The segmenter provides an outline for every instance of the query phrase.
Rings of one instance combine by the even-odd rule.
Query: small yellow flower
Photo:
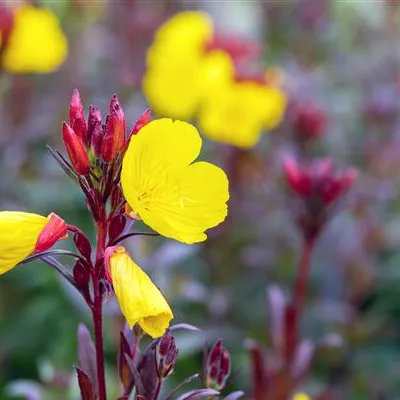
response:
[[[58,240],[66,237],[66,226],[63,220],[55,214],[51,214],[47,217],[36,214],[13,211],[0,211],[0,274],[3,274],[14,267],[32,253],[47,250]]]
[[[282,120],[286,106],[286,97],[282,91],[276,87],[270,87],[257,82],[250,81],[236,82],[233,79],[229,84],[220,86],[216,89],[212,91],[210,96],[205,97],[199,112],[199,125],[204,135],[216,141],[226,143],[243,148],[251,148],[256,144],[262,132],[265,128],[270,129],[274,128]]]
[[[131,259],[124,248],[120,246],[116,246],[107,249],[105,256],[105,260],[121,310],[131,329],[137,322],[145,332],[153,337],[157,337],[162,336],[169,325],[170,320],[173,318],[173,314],[167,302],[159,290],[154,284],[146,273]]]
[[[310,397],[304,393],[298,393],[294,395],[292,400],[311,400],[311,397]]]
[[[132,136],[130,143],[123,160],[121,176],[121,182],[124,195],[131,209],[148,225],[160,234],[185,243],[203,242],[207,237],[204,231],[221,223],[227,215],[227,207],[226,203],[229,197],[227,177],[223,170],[212,164],[205,162],[192,162],[198,157],[202,145],[202,141],[196,128],[188,123],[169,119],[159,119],[151,122],[142,128],[137,135]]]
[[[12,73],[47,73],[56,69],[63,63],[67,56],[68,50],[68,45],[66,37],[62,31],[56,16],[49,10],[38,8],[27,4],[18,7],[14,14],[14,24],[6,44],[2,58],[2,64],[4,69]]]

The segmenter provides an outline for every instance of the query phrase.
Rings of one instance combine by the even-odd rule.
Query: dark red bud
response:
[[[90,106],[89,109],[88,124],[87,137],[87,141],[90,145],[91,144],[93,133],[96,127],[96,126],[100,126],[101,129],[101,123],[102,119],[100,109],[96,108],[97,107]]]
[[[218,383],[220,386],[224,386],[226,381],[226,380],[230,374],[230,368],[231,364],[230,355],[228,351],[227,351],[224,347],[221,355],[220,368],[220,373],[218,379]]]
[[[79,92],[76,88],[73,92],[70,103],[69,111],[69,115],[70,125],[75,132],[82,140],[85,145],[87,145],[86,136],[87,130],[84,112]]]
[[[206,379],[206,386],[211,389],[214,389],[219,391],[223,389],[230,374],[230,367],[231,363],[230,359],[230,355],[227,349],[222,346],[222,341],[218,340],[211,349],[207,359],[205,375]]]
[[[81,175],[85,175],[89,173],[90,169],[90,164],[88,156],[84,145],[82,140],[68,124],[64,122],[62,127],[63,133],[63,138],[64,144],[68,154],[70,160],[76,172]]]
[[[91,132],[91,147],[93,152],[95,156],[99,157],[101,154],[102,145],[104,133],[102,123],[99,121],[95,121],[97,122],[94,122],[93,128]]]
[[[148,107],[139,117],[136,121],[129,135],[129,139],[132,135],[136,135],[139,131],[139,130],[150,122],[151,118],[151,111]]]
[[[286,177],[288,183],[293,192],[298,193],[300,196],[307,197],[311,195],[312,187],[312,183],[310,177],[301,170],[298,165],[296,161],[291,157],[285,157],[283,164],[284,170]]]
[[[79,232],[75,232],[73,236],[73,240],[80,254],[88,260],[90,260],[92,251],[91,244],[87,236],[83,233],[78,231]]]
[[[163,336],[159,340],[156,347],[156,359],[158,375],[162,378],[167,377],[173,370],[178,354],[178,350],[176,346],[175,339],[171,334],[168,329]]]
[[[300,104],[295,107],[293,114],[293,124],[295,132],[299,139],[304,140],[310,140],[318,138],[323,135],[326,125],[327,119],[326,114],[320,107],[313,103],[309,102],[308,103]]]
[[[54,213],[50,213],[48,222],[40,233],[35,246],[34,252],[39,253],[47,250],[53,246],[59,239],[64,239],[68,236],[67,231],[67,226],[64,220],[60,217]]]
[[[125,120],[124,115],[121,108],[118,103],[116,103],[113,110],[107,117],[105,129],[105,133],[103,139],[101,153],[103,160],[107,162],[111,162],[125,147]]]

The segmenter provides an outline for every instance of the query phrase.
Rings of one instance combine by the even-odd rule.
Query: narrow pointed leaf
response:
[[[89,376],[80,368],[79,367],[75,367],[75,368],[77,372],[78,382],[81,394],[81,399],[84,400],[96,400],[97,398],[94,388],[93,383]]]
[[[89,376],[94,385],[95,388],[97,388],[97,374],[96,361],[95,348],[89,331],[87,327],[82,323],[78,327],[78,359],[79,367],[85,371]]]
[[[209,396],[214,396],[219,395],[219,392],[212,389],[196,389],[191,391],[184,394],[177,398],[177,400],[195,400],[204,399],[208,397]]]

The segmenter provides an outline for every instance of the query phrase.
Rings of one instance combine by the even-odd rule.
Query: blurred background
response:
[[[335,388],[338,399],[400,399],[400,204],[399,200],[400,138],[400,2],[393,0],[358,1],[334,0],[241,1],[133,0],[36,0],[34,6],[49,9],[57,17],[68,42],[68,54],[58,69],[48,73],[22,73],[0,69],[0,210],[23,210],[47,215],[52,211],[88,232],[94,232],[81,193],[58,167],[46,149],[46,143],[64,152],[61,136],[61,121],[67,120],[69,100],[74,88],[79,88],[85,107],[94,104],[106,113],[111,94],[118,93],[129,127],[149,104],[142,90],[142,78],[146,71],[146,54],[158,26],[182,10],[203,10],[213,18],[215,30],[223,34],[240,36],[259,45],[261,68],[272,68],[284,77],[282,87],[289,101],[282,122],[261,136],[255,146],[244,149],[204,138],[203,158],[225,168],[231,181],[230,213],[227,222],[210,232],[209,239],[203,244],[188,246],[163,238],[132,238],[127,245],[134,256],[163,290],[173,307],[176,322],[186,322],[200,327],[203,331],[178,334],[180,357],[169,386],[201,368],[202,343],[222,337],[233,358],[232,376],[228,388],[245,390],[247,400],[252,390],[251,362],[246,345],[251,338],[267,348],[270,344],[266,288],[277,283],[289,297],[295,277],[302,241],[290,212],[290,196],[282,170],[282,156],[287,153],[310,160],[316,157],[330,157],[340,167],[354,166],[360,175],[345,205],[322,233],[312,258],[307,304],[301,324],[302,336],[317,342],[325,341],[328,345],[317,353],[310,373],[298,389],[314,397],[328,388]],[[22,265],[0,278],[0,399],[28,398],[33,399],[78,399],[73,367],[76,362],[76,329],[81,320],[90,326],[90,316],[79,295],[44,264]],[[117,393],[116,362],[120,324],[118,307],[111,300],[106,307],[106,352],[110,393]],[[7,32],[4,9],[0,16],[0,31]],[[20,1],[0,1],[8,9],[17,7]]]

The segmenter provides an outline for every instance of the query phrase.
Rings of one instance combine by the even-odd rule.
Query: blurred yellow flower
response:
[[[199,112],[199,125],[204,135],[216,141],[227,143],[243,148],[251,148],[256,144],[264,128],[271,129],[275,127],[282,119],[286,106],[286,97],[282,91],[275,87],[269,87],[263,84],[253,81],[234,82],[233,79],[229,84],[220,86],[219,88],[212,91],[210,96],[205,97]]]
[[[155,36],[154,41],[148,52],[147,59],[148,68],[143,80],[143,90],[152,109],[158,114],[178,119],[188,119],[192,118],[198,106],[202,89],[202,81],[199,76],[205,74],[202,67],[205,45],[212,36],[213,32],[212,22],[205,12],[188,11],[177,14],[160,27]]]
[[[167,302],[159,290],[154,284],[146,273],[131,259],[124,248],[120,246],[110,248],[106,250],[106,264],[110,273],[115,293],[123,314],[131,328],[138,323],[145,332],[153,337],[157,337],[162,336],[169,325],[170,320],[173,318],[173,314]]]
[[[134,214],[139,217],[148,225],[160,234],[185,243],[193,243],[203,241],[207,238],[205,231],[221,223],[227,215],[227,207],[226,203],[229,197],[228,182],[226,175],[223,170],[212,164],[205,162],[192,162],[198,157],[202,145],[202,141],[196,128],[188,123],[169,119],[158,119],[149,123],[142,128],[137,135],[132,136],[129,146],[124,156],[121,175],[121,182],[124,195]]]
[[[11,31],[4,48],[2,58],[2,64],[4,69],[12,73],[47,73],[56,69],[63,63],[67,56],[68,50],[68,45],[66,37],[62,31],[57,18],[50,10],[38,8],[27,4],[18,7],[14,13],[14,22]]]
[[[0,211],[0,274],[3,274],[14,267],[32,253],[46,250],[52,246],[57,240],[66,237],[66,227],[64,221],[55,214],[51,214],[47,217],[36,214],[13,211]]]
[[[255,145],[264,129],[272,129],[281,122],[286,108],[287,98],[276,79],[272,80],[271,70],[267,70],[263,82],[249,79],[238,81],[235,72],[234,56],[223,47],[218,47],[218,41],[213,42],[214,36],[212,22],[206,13],[190,11],[177,14],[160,27],[155,36],[154,42],[148,52],[146,73],[143,80],[143,89],[151,108],[160,115],[185,120],[197,118],[203,133],[211,139],[244,148],[249,148]],[[225,42],[226,47],[233,44],[228,38]]]
[[[298,393],[294,395],[292,400],[311,400],[311,397],[310,397],[304,393]]]

